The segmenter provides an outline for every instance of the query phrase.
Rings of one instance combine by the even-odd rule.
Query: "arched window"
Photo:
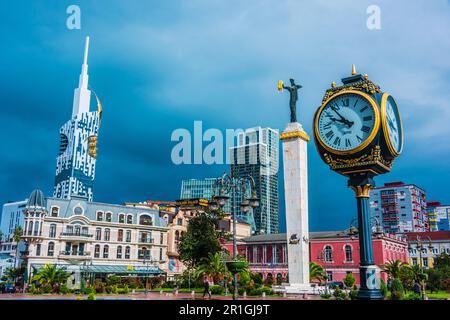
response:
[[[97,221],[103,221],[103,212],[99,211],[97,213],[97,218],[96,216]]]
[[[41,245],[42,244],[38,243],[36,245],[36,256],[40,256],[41,254]]]
[[[125,251],[125,259],[130,259],[130,247],[128,246],[126,246]]]
[[[127,224],[132,224],[133,223],[133,219],[132,215],[127,215]]]
[[[333,261],[332,248],[331,246],[327,245],[324,250],[324,258],[326,262],[331,262]]]
[[[106,258],[104,259],[108,258],[109,254],[109,246],[107,245],[105,245],[103,249],[103,258]]]
[[[75,225],[75,234],[76,236],[80,236],[81,232],[81,226],[79,225]]]
[[[139,224],[142,225],[149,225],[149,226],[153,225],[153,220],[151,216],[146,214],[144,214],[140,216],[139,220]]]
[[[176,230],[175,233],[175,242],[177,242],[178,243],[180,239],[180,235],[178,230]]]
[[[52,207],[51,210],[51,216],[53,217],[57,217],[59,213],[59,208],[57,207]]]
[[[117,248],[117,259],[121,259],[122,257],[122,246],[119,245]]]
[[[126,242],[131,242],[131,230],[127,230],[126,233]]]
[[[94,258],[99,258],[100,256],[100,245],[96,244],[94,248]]]
[[[101,228],[96,228],[96,240],[101,240]]]
[[[138,251],[138,259],[150,259],[150,249],[149,251],[146,247],[142,247],[142,249]]]
[[[105,218],[106,216],[106,222],[111,222],[112,218],[112,213],[110,212],[106,212]]]
[[[119,214],[119,223],[124,223],[125,222],[125,218],[124,214]]]
[[[57,228],[56,224],[51,224],[49,230],[49,237],[51,238],[55,238],[56,236],[56,226]]]
[[[351,262],[353,261],[352,252],[352,247],[350,245],[346,245],[345,248],[345,252],[346,262]]]
[[[104,232],[104,240],[106,241],[110,241],[110,229],[108,228],[106,228]]]
[[[23,230],[25,236],[27,234],[28,222],[29,221],[25,221],[24,228],[24,232]],[[0,243],[1,241],[3,239],[0,239]]]
[[[50,256],[54,256],[54,242],[49,242],[48,245],[48,250],[47,255]]]
[[[118,231],[117,241],[122,242],[123,240],[123,231],[124,230],[120,229]]]
[[[33,221],[31,221],[29,222],[28,231],[28,235],[31,236],[33,231]]]

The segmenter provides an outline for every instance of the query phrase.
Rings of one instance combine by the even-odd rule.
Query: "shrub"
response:
[[[411,293],[407,294],[404,298],[404,300],[421,300],[421,296],[417,294],[413,293]]]
[[[129,292],[129,290],[128,285],[125,285],[124,288],[122,288],[118,289],[118,294],[128,294]]]
[[[96,296],[95,296],[94,292],[92,292],[88,295],[87,300],[96,300]]]
[[[224,288],[222,286],[218,285],[214,285],[210,287],[210,290],[212,294],[218,295],[222,295],[224,291]]]
[[[86,287],[80,290],[81,292],[81,294],[89,295],[91,293],[95,293],[95,289],[91,287]]]
[[[255,284],[260,285],[262,285],[263,281],[262,276],[258,273],[256,273],[251,275],[251,280],[253,280]]]
[[[398,279],[394,279],[392,282],[391,299],[394,300],[400,300],[403,298],[404,294],[404,289],[402,284]]]
[[[380,290],[383,296],[386,297],[388,292],[388,289],[386,284],[384,280],[382,279],[380,279]]]
[[[45,285],[41,287],[42,293],[47,294],[52,292],[53,290],[52,286],[50,284],[46,284],[48,285]]]
[[[60,293],[63,294],[67,294],[71,293],[71,290],[66,286],[68,285],[64,284],[60,287]]]
[[[260,287],[261,293],[264,292],[267,294],[265,295],[269,295],[273,294],[273,292],[272,288],[265,286],[264,285],[261,289]]]
[[[338,300],[348,300],[349,298],[347,294],[342,290],[338,287],[336,287],[333,293],[333,296]]]
[[[333,296],[330,294],[322,294],[319,296],[323,299],[327,300],[331,298]]]
[[[111,294],[112,292],[112,286],[107,286],[106,285],[105,290],[107,294]]]
[[[356,280],[352,273],[348,273],[343,280],[344,283],[347,288],[352,288],[356,281]]]
[[[358,291],[356,290],[351,290],[349,294],[350,299],[353,300],[357,300]]]

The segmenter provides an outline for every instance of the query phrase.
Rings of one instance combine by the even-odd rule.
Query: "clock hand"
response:
[[[345,118],[339,113],[335,107],[331,106],[331,108],[341,119],[340,123],[341,122],[345,123],[349,128],[354,124],[354,122],[350,121]]]

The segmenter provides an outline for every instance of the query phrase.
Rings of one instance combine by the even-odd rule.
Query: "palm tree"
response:
[[[318,280],[320,285],[322,284],[322,280],[323,281],[326,279],[327,275],[323,267],[320,265],[314,262],[310,262],[309,269],[310,267],[310,273],[309,271],[310,277],[310,281],[317,280]]]
[[[385,272],[388,276],[389,278],[394,279],[398,279],[400,275],[402,266],[406,265],[408,265],[400,260],[396,260],[394,261],[390,261],[382,266],[382,272]]]
[[[57,284],[59,285],[65,283],[71,274],[60,268],[59,269],[56,265],[46,264],[33,276],[33,281],[37,281],[44,286],[49,285],[53,287]]]
[[[14,267],[16,267],[18,253],[19,243],[21,239],[22,233],[22,229],[20,226],[16,226],[14,229],[13,234],[13,241],[16,242],[16,250],[14,260]]]
[[[207,257],[203,257],[200,261],[200,263],[196,271],[196,276],[197,278],[204,274],[206,274],[212,278],[214,283],[215,283],[227,273],[226,265],[222,259],[221,252],[214,253],[216,254],[209,253]]]

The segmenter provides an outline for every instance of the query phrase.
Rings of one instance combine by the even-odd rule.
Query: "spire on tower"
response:
[[[88,90],[88,78],[89,80],[88,71],[88,67],[87,60],[88,62],[89,40],[89,36],[87,36],[85,41],[85,45],[83,62],[81,72],[79,79],[79,83],[78,88],[75,89],[74,96],[73,107],[72,118],[77,116],[77,115],[82,113],[89,112],[90,98],[90,90]]]

